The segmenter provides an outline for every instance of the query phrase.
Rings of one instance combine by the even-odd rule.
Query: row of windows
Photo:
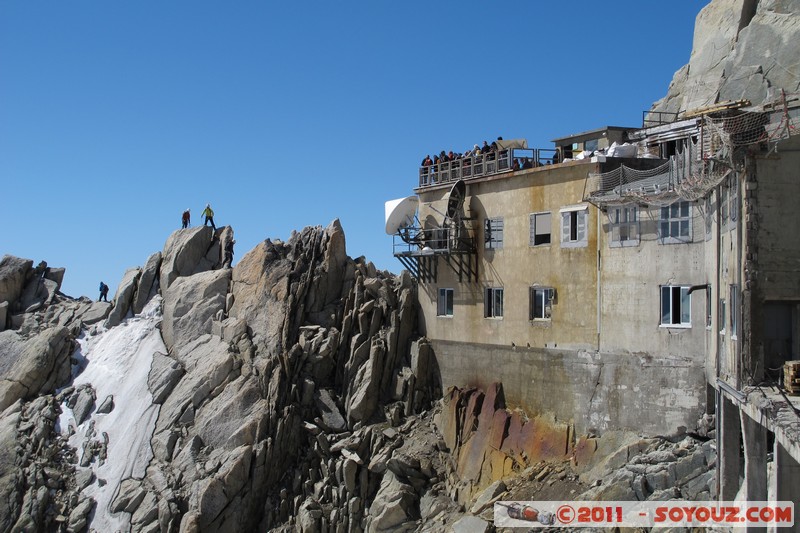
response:
[[[587,233],[588,205],[571,208],[565,208],[561,210],[561,247],[574,247],[587,246]],[[551,212],[531,213],[529,220],[530,246],[550,245],[552,238]],[[504,223],[502,217],[487,218],[484,223],[484,242],[486,250],[503,249],[504,231]]]
[[[555,289],[548,287],[529,287],[529,320],[550,320],[552,313],[552,307],[555,297]],[[503,318],[504,288],[485,288],[484,305],[484,318]],[[440,288],[437,305],[437,316],[453,317],[454,288]]]
[[[689,286],[667,285],[660,287],[660,305],[661,312],[660,325],[672,327],[691,327],[691,294]],[[556,296],[556,290],[551,287],[529,287],[529,320],[551,320],[552,309]],[[491,287],[484,290],[484,318],[502,318],[504,313],[504,288]],[[438,288],[437,316],[452,317],[454,313],[454,288]],[[719,322],[721,329],[720,333],[724,335],[726,324],[726,303],[724,299],[719,300]],[[738,285],[730,285],[730,305],[732,310],[737,310]],[[730,333],[734,338],[737,334],[738,322],[736,312],[732,312],[730,318]],[[707,296],[706,320],[707,326],[711,328],[711,298]]]
[[[677,243],[691,241],[691,204],[685,200],[660,209],[659,228],[661,243]],[[611,246],[634,246],[639,244],[639,209],[635,206],[613,208],[609,211],[611,242]],[[577,206],[560,209],[561,227],[560,240],[562,247],[581,247],[587,244],[588,206]],[[529,214],[529,245],[533,247],[552,244],[552,212],[540,212]],[[484,227],[484,235],[485,249],[503,249],[504,233],[504,222],[502,217],[485,218]]]

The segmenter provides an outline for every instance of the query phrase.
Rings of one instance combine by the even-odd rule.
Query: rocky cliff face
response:
[[[416,295],[407,272],[397,278],[346,256],[344,232],[337,221],[326,228],[307,228],[285,243],[265,241],[243,257],[234,269],[222,267],[220,242],[232,237],[232,229],[202,227],[174,232],[162,250],[125,274],[112,304],[70,299],[45,283],[49,278],[28,261],[5,257],[0,270],[0,294],[11,311],[8,330],[0,332],[2,435],[7,452],[0,461],[1,531],[99,530],[166,531],[233,531],[281,528],[316,531],[323,526],[331,531],[388,530],[421,518],[420,500],[438,480],[444,446],[431,428],[428,439],[406,440],[416,426],[414,414],[424,411],[436,396],[429,345],[416,340]],[[421,446],[430,458],[420,464]]]
[[[678,112],[689,111],[724,101],[748,100],[755,105],[780,97],[780,90],[795,93],[800,89],[800,65],[797,60],[797,44],[800,40],[800,0],[714,0],[701,11],[696,20],[693,47],[689,63],[676,72],[665,97],[654,104],[652,111]]]

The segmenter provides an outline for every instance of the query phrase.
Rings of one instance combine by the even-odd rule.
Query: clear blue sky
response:
[[[552,147],[551,139],[608,125],[640,126],[642,111],[665,95],[674,72],[689,61],[695,17],[708,0],[585,2],[423,2],[417,1],[297,2],[174,0],[168,2],[46,1],[11,0],[0,3],[0,195],[4,222],[0,237],[0,251],[68,269],[62,290],[69,295],[95,297],[101,278],[115,290],[126,268],[142,265],[180,225],[180,212],[191,207],[194,224],[208,201],[216,211],[216,224],[234,226],[237,259],[265,238],[288,238],[292,230],[342,220],[350,257],[365,256],[382,269],[398,272],[402,265],[391,256],[391,237],[384,234],[384,201],[413,194],[419,162],[426,154],[451,149],[462,152],[485,139],[524,137],[532,147]]]

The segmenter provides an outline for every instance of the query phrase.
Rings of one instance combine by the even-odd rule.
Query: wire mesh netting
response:
[[[696,130],[693,135],[678,142],[677,151],[665,164],[651,170],[637,170],[623,165],[606,173],[590,173],[587,178],[584,199],[600,207],[628,204],[633,202],[659,206],[669,205],[678,200],[694,201],[704,197],[732,172],[737,169],[737,158],[740,154],[738,149],[764,143],[772,150],[778,142],[800,132],[800,116],[797,109],[790,111],[787,101],[797,101],[797,95],[782,94],[780,99],[727,117],[714,117],[707,115],[698,118]]]

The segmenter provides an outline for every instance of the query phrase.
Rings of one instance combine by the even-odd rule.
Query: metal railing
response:
[[[659,126],[676,122],[678,118],[678,112],[647,111],[643,111],[642,127],[645,128]]]
[[[429,166],[420,166],[419,171],[419,187],[434,186],[440,184],[488,176],[516,170],[514,163],[517,162],[520,170],[557,163],[557,149],[517,148],[513,149],[487,153],[474,156],[458,158],[452,161],[442,162]]]

